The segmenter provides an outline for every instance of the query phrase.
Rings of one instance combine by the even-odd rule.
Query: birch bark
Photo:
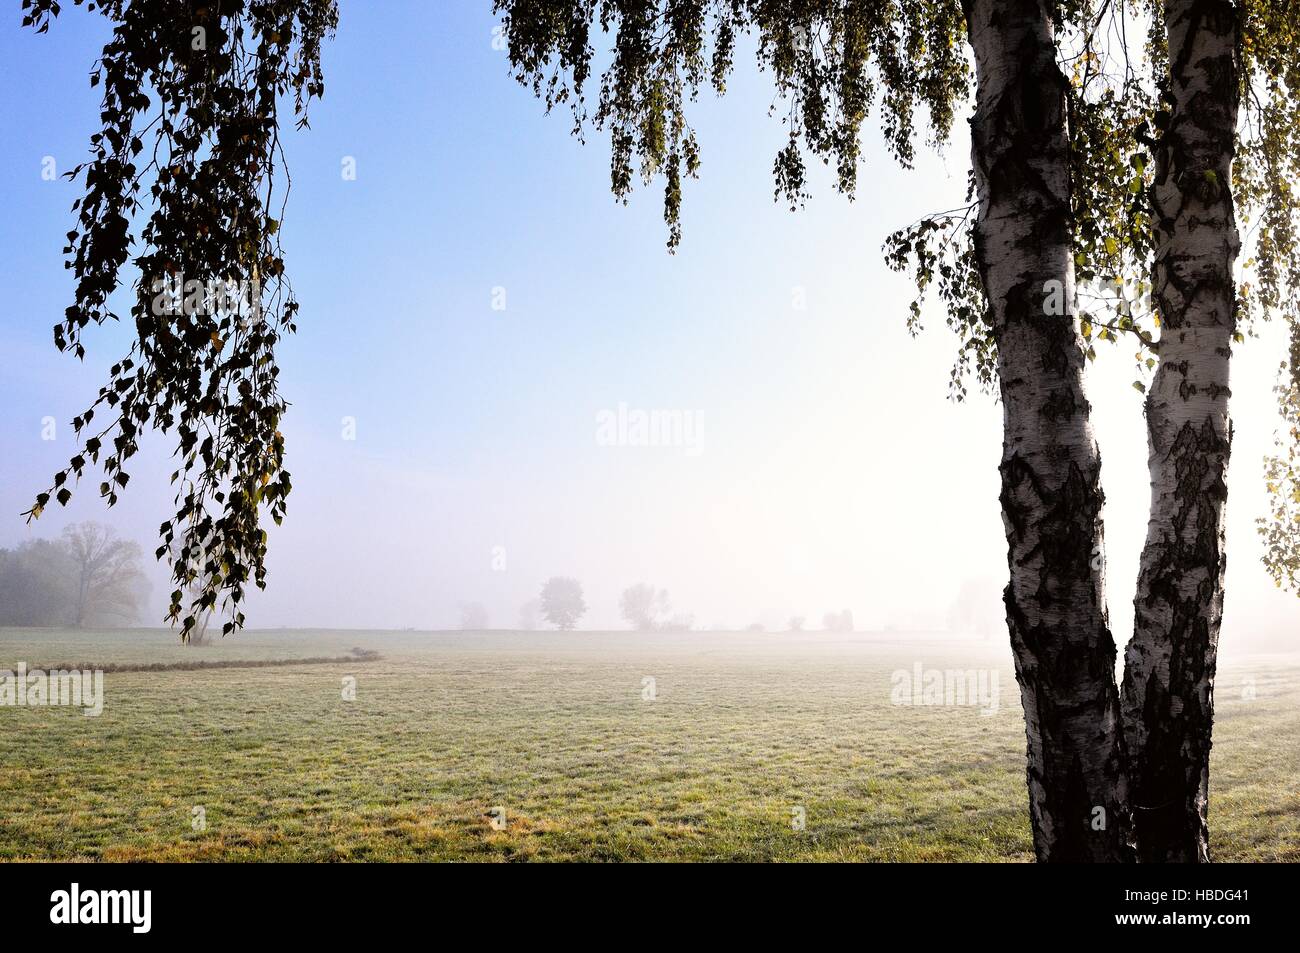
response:
[[[999,386],[1004,412],[1001,504],[1009,552],[1010,581],[1004,596],[1027,732],[1027,777],[1036,855],[1040,861],[1110,861],[1131,859],[1119,697],[1114,673],[1116,654],[1106,610],[1099,450],[1092,431],[1084,381],[1084,350],[1075,314],[1066,82],[1058,66],[1049,0],[964,0],[963,7],[976,65],[976,112],[971,122],[973,159],[979,203],[975,247],[998,349]],[[1052,313],[1052,294],[1063,306]]]
[[[1240,8],[1230,0],[1165,0],[1164,13],[1169,45],[1170,120],[1157,145],[1152,192],[1157,242],[1152,274],[1155,303],[1162,322],[1158,369],[1146,402],[1152,504],[1135,600],[1135,632],[1127,648],[1123,690],[1124,733],[1131,760],[1131,798],[1141,861],[1208,861],[1207,801],[1216,654],[1224,601],[1226,480],[1232,433],[1228,409],[1230,350],[1237,323],[1233,270],[1239,247],[1230,185],[1238,111]]]

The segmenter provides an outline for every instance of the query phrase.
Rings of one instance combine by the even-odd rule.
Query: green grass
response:
[[[177,647],[170,632],[144,631],[77,633],[0,629],[0,669],[54,662],[138,662],[338,656],[357,646],[380,651],[380,661],[245,669],[109,673],[103,716],[89,719],[73,708],[0,708],[0,859],[197,860],[735,860],[1024,861],[1032,858],[1024,788],[1023,725],[1015,682],[1000,647],[865,635],[452,633],[248,632],[202,650]],[[1211,794],[1212,850],[1220,860],[1300,860],[1300,656],[1255,656],[1221,666]],[[987,717],[974,707],[892,705],[890,674],[918,662],[940,668],[999,668],[1001,709]],[[356,701],[340,697],[344,676],[357,678]],[[642,677],[656,678],[656,700],[642,699]],[[206,809],[206,831],[191,828],[196,805]],[[495,830],[488,812],[504,807],[506,829]],[[796,806],[806,811],[805,831],[790,823]],[[1254,678],[1256,698],[1241,697],[1247,678]]]

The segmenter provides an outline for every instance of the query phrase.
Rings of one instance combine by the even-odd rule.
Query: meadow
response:
[[[911,638],[898,634],[764,633],[452,633],[264,630],[240,633],[209,647],[182,648],[170,632],[149,629],[88,632],[0,629],[0,669],[68,663],[99,665],[346,657],[354,646],[378,652],[381,658],[253,668],[108,672],[100,717],[67,707],[0,707],[0,860],[430,861],[434,860],[1031,861],[1024,784],[1024,728],[1008,652],[998,643]],[[1214,858],[1244,861],[1300,860],[1300,654],[1226,658],[1220,668],[1210,811]],[[896,704],[918,662],[925,669],[997,671],[996,711],[990,704]]]

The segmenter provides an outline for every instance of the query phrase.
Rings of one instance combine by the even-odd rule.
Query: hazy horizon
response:
[[[282,391],[292,405],[283,426],[294,487],[284,527],[270,526],[268,590],[247,601],[249,628],[455,629],[462,603],[482,603],[493,628],[517,629],[519,610],[552,574],[578,577],[590,606],[583,630],[621,629],[619,593],[639,581],[663,588],[699,628],[781,627],[796,614],[817,630],[824,613],[851,609],[858,631],[941,631],[963,586],[997,599],[1007,571],[998,501],[1001,407],[977,392],[962,406],[946,400],[954,343],[937,305],[926,309],[927,332],[913,341],[904,327],[910,283],[883,266],[883,237],[928,212],[961,204],[967,167],[964,123],[942,159],[922,149],[914,171],[899,170],[869,132],[857,202],[835,194],[824,169],[811,169],[814,199],[798,214],[772,201],[771,161],[785,134],[766,114],[771,86],[742,51],[725,99],[702,95],[696,115],[703,156],[700,181],[684,184],[684,244],[668,256],[657,188],[639,189],[626,209],[609,197],[607,144],[573,140],[567,115],[544,116],[541,104],[509,78],[505,53],[493,48],[490,5],[464,9],[401,3],[402,35],[394,39],[390,20],[345,9],[338,36],[324,50],[327,93],[311,112],[312,129],[286,137],[294,184],[282,235],[302,310],[298,333],[281,345]],[[132,337],[127,325],[88,330],[84,365],[54,350],[50,330],[72,298],[61,255],[77,185],[41,178],[46,155],[64,172],[84,156],[100,96],[70,64],[92,64],[107,33],[103,20],[71,9],[48,36],[0,30],[0,59],[39,96],[4,95],[3,192],[4,285],[10,292],[0,337],[0,547],[57,534],[70,521],[99,520],[153,553],[158,524],[171,515],[170,444],[148,436],[118,507],[106,511],[89,477],[66,511],[53,507],[31,527],[19,515],[75,450],[69,420],[84,409]],[[1300,598],[1277,591],[1260,565],[1254,521],[1265,512],[1261,462],[1277,419],[1272,394],[1283,328],[1268,325],[1233,358],[1235,442],[1231,487],[1224,652],[1300,649]],[[1117,643],[1127,642],[1148,498],[1145,431],[1130,350],[1123,344],[1103,351],[1089,378],[1103,460],[1110,611]],[[154,592],[143,623],[160,623],[168,591],[165,570],[147,557]],[[656,412],[671,428],[663,447],[637,421]],[[42,440],[44,418],[57,421],[57,439]]]

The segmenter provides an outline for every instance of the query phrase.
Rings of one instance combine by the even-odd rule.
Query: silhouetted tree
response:
[[[79,627],[95,622],[133,622],[138,618],[145,580],[140,565],[142,552],[136,543],[118,538],[112,529],[90,521],[66,527],[62,536],[72,562],[73,574],[72,596],[73,600],[72,625]]]
[[[541,593],[540,600],[543,617],[560,630],[572,630],[587,609],[581,585],[577,580],[569,577],[553,577],[544,584]]]
[[[620,599],[620,611],[623,618],[637,631],[647,632],[655,630],[666,618],[671,608],[667,590],[657,589],[642,582],[625,589]]]

